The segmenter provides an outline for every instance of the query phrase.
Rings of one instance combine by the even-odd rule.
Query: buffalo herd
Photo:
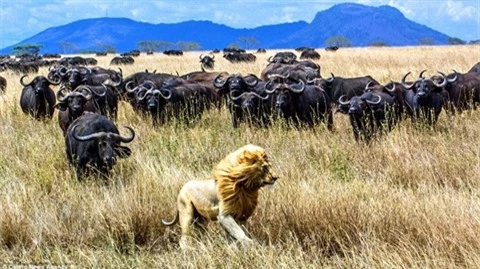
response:
[[[389,131],[405,118],[410,118],[414,125],[434,126],[442,110],[452,114],[475,108],[480,104],[480,63],[475,64],[467,73],[452,72],[447,75],[441,72],[426,78],[424,69],[417,75],[410,72],[404,74],[399,82],[392,81],[383,85],[369,75],[358,77],[321,76],[320,65],[316,62],[321,56],[312,48],[302,47],[296,49],[301,55],[298,60],[294,52],[282,51],[270,56],[264,68],[259,75],[214,71],[215,54],[221,51],[216,50],[207,55],[200,55],[201,70],[181,75],[177,75],[145,70],[124,77],[121,67],[117,70],[96,66],[96,61],[85,59],[81,57],[63,58],[50,67],[47,76],[36,76],[27,80],[28,72],[20,77],[20,82],[23,87],[20,98],[20,107],[26,113],[39,120],[53,118],[54,110],[58,109],[58,123],[65,138],[66,152],[70,163],[76,167],[77,178],[81,179],[92,170],[106,176],[118,158],[129,157],[131,150],[119,143],[130,143],[135,137],[134,129],[126,127],[130,135],[122,136],[115,125],[120,101],[129,103],[134,111],[147,120],[155,127],[174,121],[182,122],[189,126],[196,123],[205,111],[222,109],[225,105],[230,114],[233,128],[237,128],[244,124],[256,128],[267,128],[276,120],[294,128],[310,129],[323,124],[330,132],[334,130],[333,114],[337,112],[348,116],[354,138],[360,142],[370,143],[374,138]],[[256,55],[237,49],[224,49],[224,58],[232,63],[256,61]],[[111,65],[135,63],[132,57],[138,56],[134,51],[112,59]],[[7,81],[0,77],[0,93],[6,90]],[[182,56],[179,51],[164,51],[166,55]]]

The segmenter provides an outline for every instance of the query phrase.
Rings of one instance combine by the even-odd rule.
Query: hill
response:
[[[373,7],[359,4],[343,3],[334,6],[324,11],[319,12],[310,23],[302,21],[257,27],[252,29],[238,29],[207,21],[189,21],[171,24],[154,24],[139,22],[124,18],[100,18],[79,20],[65,25],[50,28],[16,44],[2,49],[0,53],[11,53],[14,46],[25,44],[43,44],[41,53],[66,53],[67,49],[74,52],[101,50],[106,46],[114,47],[119,52],[129,51],[137,48],[137,42],[149,40],[164,41],[174,43],[181,41],[196,42],[205,50],[210,50],[216,48],[223,48],[238,42],[240,37],[253,37],[256,41],[252,46],[270,49],[292,48],[300,46],[324,47],[327,39],[333,36],[345,36],[353,46],[366,46],[376,42],[381,42],[391,46],[404,46],[419,45],[421,39],[437,45],[446,44],[449,37],[439,32],[405,18],[401,12],[395,8],[388,6]]]

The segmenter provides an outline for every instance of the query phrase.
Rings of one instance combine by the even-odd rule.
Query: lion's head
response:
[[[258,191],[262,186],[274,184],[277,178],[272,172],[271,166],[264,148],[255,145],[248,144],[227,155],[214,169],[213,173],[215,178],[218,197],[223,209],[224,213],[231,215],[237,219],[246,219],[251,216],[258,202]]]

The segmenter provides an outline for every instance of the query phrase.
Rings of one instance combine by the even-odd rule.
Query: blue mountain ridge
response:
[[[31,37],[11,46],[1,49],[0,53],[11,53],[14,46],[25,44],[42,44],[41,53],[62,53],[61,43],[66,42],[74,45],[76,51],[99,50],[104,45],[113,46],[119,53],[137,49],[137,41],[163,41],[175,43],[179,41],[196,42],[201,45],[202,50],[220,49],[238,41],[240,37],[254,37],[258,42],[256,46],[271,49],[283,49],[307,46],[320,48],[326,46],[324,41],[333,36],[343,36],[349,39],[353,46],[366,46],[374,42],[382,42],[390,46],[405,46],[420,45],[419,40],[426,37],[436,45],[447,44],[449,36],[407,19],[399,10],[390,6],[383,6],[375,7],[350,3],[342,3],[317,13],[311,24],[303,21],[256,27],[251,29],[238,29],[208,21],[188,21],[177,23],[165,23],[155,24],[140,22],[125,18],[96,18],[79,20],[65,25],[49,28]]]

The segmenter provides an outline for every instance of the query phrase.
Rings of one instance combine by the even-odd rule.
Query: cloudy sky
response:
[[[124,17],[139,21],[151,23],[171,23],[189,20],[207,20],[237,28],[252,28],[262,25],[275,24],[302,20],[310,23],[317,12],[327,9],[336,4],[344,2],[352,2],[375,6],[388,5],[398,8],[407,18],[451,36],[460,38],[467,41],[480,39],[480,0],[442,0],[353,0],[349,1],[297,0],[200,0],[100,0],[93,1],[83,0],[0,0],[0,48],[14,44],[30,37],[48,28],[67,24],[80,19],[104,17]]]

